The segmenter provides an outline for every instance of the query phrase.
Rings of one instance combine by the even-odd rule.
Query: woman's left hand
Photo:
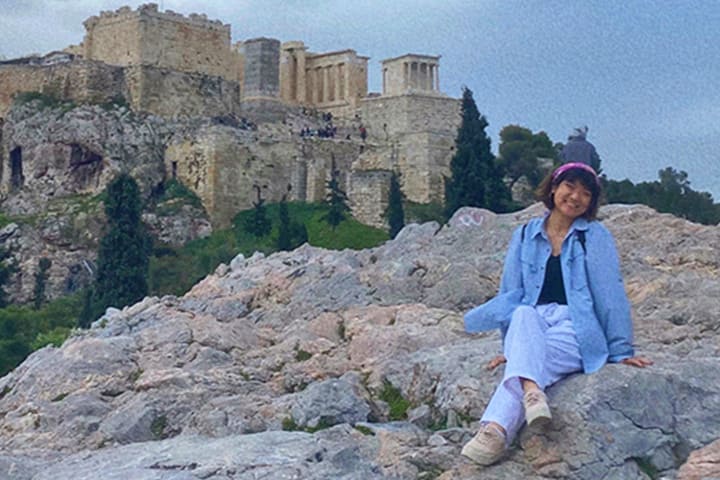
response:
[[[640,356],[636,356],[634,357],[626,358],[621,361],[623,364],[641,368],[652,365],[654,363],[646,357]]]

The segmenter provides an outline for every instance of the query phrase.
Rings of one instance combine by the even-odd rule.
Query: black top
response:
[[[562,276],[562,272],[560,260],[560,256],[553,256],[551,255],[547,262],[544,283],[538,302],[539,305],[543,304],[554,303],[565,305],[567,304],[566,295]]]

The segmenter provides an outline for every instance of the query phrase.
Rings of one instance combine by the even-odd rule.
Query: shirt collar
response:
[[[545,235],[543,226],[546,218],[550,213],[548,210],[543,217],[539,221],[535,222],[530,222],[528,225],[528,233],[530,238],[533,238],[538,235]],[[568,233],[570,233],[575,230],[587,231],[589,227],[589,221],[584,218],[580,217],[575,219]]]

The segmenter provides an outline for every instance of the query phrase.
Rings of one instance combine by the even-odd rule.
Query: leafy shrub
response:
[[[50,344],[58,346],[67,338],[76,326],[81,307],[81,292],[74,295],[58,299],[46,304],[37,311],[30,306],[21,306],[13,305],[0,309],[0,376],[4,375],[21,363],[31,352]]]
[[[164,183],[162,192],[157,200],[159,205],[157,213],[160,215],[171,215],[177,212],[184,205],[190,205],[199,209],[204,210],[201,200],[194,192],[177,179],[170,179]]]

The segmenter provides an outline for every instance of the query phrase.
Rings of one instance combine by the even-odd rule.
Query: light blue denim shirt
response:
[[[614,239],[609,231],[599,222],[579,218],[574,221],[563,242],[560,257],[563,278],[570,315],[578,340],[585,373],[597,371],[607,362],[618,362],[634,355],[632,343],[633,332],[630,305],[625,292]],[[551,252],[551,246],[543,225],[545,217],[531,220],[522,235],[522,226],[517,228],[513,234],[505,260],[499,295],[489,301],[467,312],[464,317],[466,332],[476,332],[500,328],[504,339],[513,311],[520,305],[536,305],[544,282],[546,264]],[[585,230],[585,250],[578,239],[577,230]]]

